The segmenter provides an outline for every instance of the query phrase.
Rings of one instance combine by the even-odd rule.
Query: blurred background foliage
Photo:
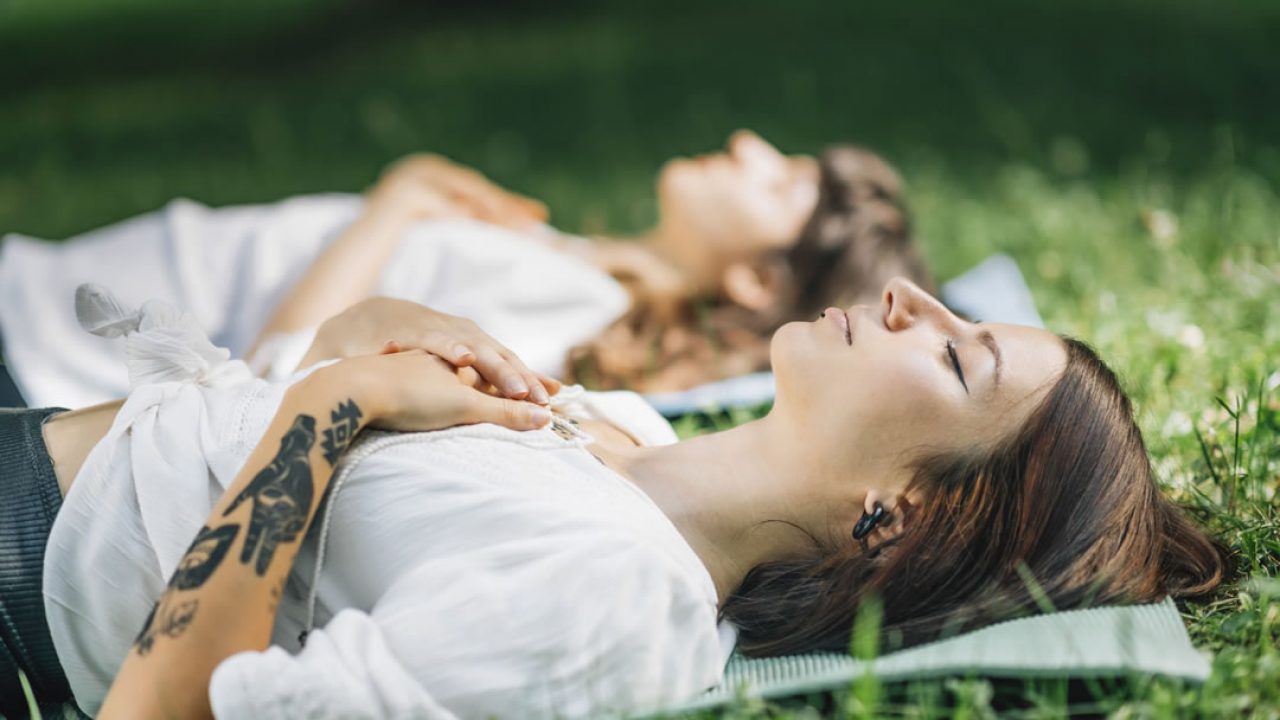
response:
[[[214,4],[157,0],[0,0],[0,230],[59,239],[152,209],[179,195],[214,205],[270,201],[298,193],[363,190],[389,161],[414,151],[438,151],[549,203],[557,226],[583,234],[638,231],[654,219],[653,178],[664,159],[719,147],[733,128],[751,127],[789,152],[813,152],[835,140],[862,143],[886,155],[904,173],[926,255],[944,279],[1001,250],[1017,259],[1051,328],[1090,340],[1116,366],[1132,393],[1161,484],[1234,549],[1242,575],[1211,604],[1186,608],[1194,639],[1217,653],[1214,679],[1200,691],[1159,684],[1103,699],[1096,707],[1123,717],[1280,715],[1280,350],[1280,52],[1280,4],[1269,0],[1113,0],[872,3],[815,0],[487,2],[460,3],[335,0],[226,0]],[[980,686],[945,686],[951,699],[973,717],[985,716],[991,693]],[[751,417],[735,413],[683,422],[686,434]],[[932,716],[909,705],[894,714]]]
[[[732,128],[751,127],[791,151],[811,151],[839,139],[867,144],[894,159],[911,177],[927,167],[981,191],[1005,163],[1029,164],[1058,176],[1096,180],[1148,169],[1184,178],[1226,161],[1245,164],[1270,179],[1280,178],[1279,62],[1271,42],[1280,35],[1280,5],[1262,0],[1115,0],[875,3],[747,0],[731,3],[655,2],[449,3],[335,0],[229,0],[218,3],[176,3],[157,0],[9,0],[0,3],[0,228],[57,238],[151,208],[179,194],[214,204],[268,200],[295,193],[364,188],[386,162],[414,150],[438,150],[550,203],[567,229],[631,229],[651,218],[651,176],[666,157],[718,147]]]

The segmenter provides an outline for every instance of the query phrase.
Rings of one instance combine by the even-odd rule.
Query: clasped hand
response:
[[[560,387],[560,382],[529,369],[514,353],[485,333],[470,320],[442,313],[408,301],[375,297],[355,305],[323,323],[303,365],[331,358],[347,358],[331,368],[366,395],[373,426],[397,430],[434,430],[461,424],[489,422],[520,430],[536,429],[550,422],[550,412],[545,406]]]
[[[436,154],[415,154],[400,160],[390,166],[368,195],[368,204],[377,212],[411,221],[447,217],[465,217],[518,230],[525,230],[548,222],[548,210],[543,203],[498,186],[476,170],[460,165]]]

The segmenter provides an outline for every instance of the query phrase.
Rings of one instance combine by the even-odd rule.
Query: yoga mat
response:
[[[1172,599],[1153,604],[1082,609],[1010,620],[943,640],[884,655],[867,664],[844,654],[819,653],[759,659],[747,658],[735,653],[729,661],[723,682],[687,704],[666,709],[663,714],[700,710],[730,703],[741,689],[747,697],[777,698],[842,688],[869,671],[885,681],[920,679],[943,676],[1096,678],[1125,676],[1130,674],[1153,675],[1203,682],[1210,673],[1209,655],[1195,649]]]

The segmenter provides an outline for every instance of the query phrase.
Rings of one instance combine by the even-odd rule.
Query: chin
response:
[[[695,164],[689,159],[677,157],[667,160],[659,169],[656,180],[656,187],[660,197],[665,194],[678,193],[682,191],[687,183],[687,176],[696,169]]]
[[[778,395],[783,394],[783,385],[791,385],[790,380],[805,377],[808,372],[807,366],[812,365],[818,351],[813,340],[813,328],[811,323],[795,321],[783,325],[776,330],[770,341],[770,364],[775,376]]]

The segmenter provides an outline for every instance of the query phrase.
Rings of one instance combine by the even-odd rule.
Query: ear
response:
[[[726,297],[735,304],[752,311],[763,311],[773,306],[777,299],[778,288],[772,273],[766,269],[745,261],[731,263],[724,271],[721,280],[722,289]]]
[[[919,492],[914,490],[908,493],[893,493],[873,489],[868,491],[864,501],[864,511],[870,514],[878,502],[890,513],[890,519],[879,527],[890,536],[898,536],[903,532],[909,515],[914,508],[919,506],[923,499]]]

